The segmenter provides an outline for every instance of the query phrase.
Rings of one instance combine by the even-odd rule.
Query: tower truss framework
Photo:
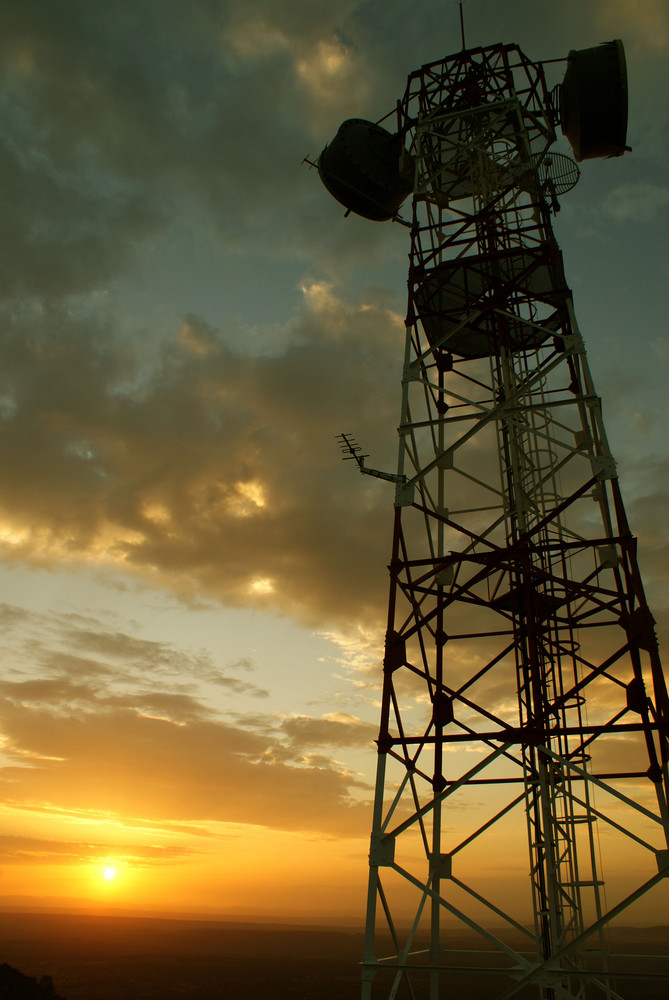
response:
[[[413,73],[398,109],[398,132],[415,168],[407,321],[389,602],[370,865],[362,997],[441,1000],[465,974],[488,999],[578,1000],[637,996],[607,948],[608,926],[669,875],[668,769],[669,703],[655,636],[604,426],[550,217],[558,195],[574,183],[575,163],[552,151],[557,115],[541,64],[532,63],[512,44],[461,52]],[[602,882],[602,866],[609,857],[628,868],[624,888],[615,895]],[[477,937],[478,951],[465,950],[461,930]]]

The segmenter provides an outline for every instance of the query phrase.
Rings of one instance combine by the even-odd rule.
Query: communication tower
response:
[[[391,220],[411,194],[409,286],[397,473],[379,475],[395,484],[395,512],[361,997],[437,999],[458,995],[549,1000],[638,997],[637,987],[607,948],[607,929],[669,874],[668,770],[669,700],[628,521],[550,216],[580,174],[574,159],[553,149],[560,125],[577,160],[621,155],[626,148],[627,86],[623,43],[570,52],[562,85],[548,89],[543,63],[530,61],[513,43],[467,49],[412,72],[392,130],[360,119],[347,120],[317,162],[325,186],[347,209],[373,220]],[[607,895],[599,860],[625,857],[625,887]],[[368,473],[359,449],[345,434],[341,446]],[[465,950],[461,931],[476,935],[478,951]],[[514,877],[490,878],[496,862]]]

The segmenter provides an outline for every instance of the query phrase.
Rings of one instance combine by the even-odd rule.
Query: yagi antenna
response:
[[[335,437],[339,442],[344,460],[354,459],[362,470],[364,467],[364,459],[369,456],[366,454],[361,454],[361,448],[350,433],[341,433]]]
[[[405,483],[407,479],[406,475],[400,475],[369,468],[365,466],[364,461],[369,455],[363,454],[361,446],[357,444],[352,434],[348,433],[341,433],[335,437],[339,442],[343,457],[343,460],[355,460],[361,473],[391,482],[396,483]]]

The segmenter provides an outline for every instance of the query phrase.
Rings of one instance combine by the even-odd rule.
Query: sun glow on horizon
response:
[[[117,869],[112,866],[107,866],[103,871],[103,878],[108,881],[115,879],[117,875]]]

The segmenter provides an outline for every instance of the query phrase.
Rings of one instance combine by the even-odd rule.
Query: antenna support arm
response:
[[[407,477],[403,475],[388,473],[378,470],[366,467],[364,463],[364,459],[369,456],[361,453],[361,448],[355,441],[351,434],[342,433],[336,436],[339,442],[343,455],[343,460],[355,459],[361,473],[367,475],[397,484],[403,483],[407,482]]]

